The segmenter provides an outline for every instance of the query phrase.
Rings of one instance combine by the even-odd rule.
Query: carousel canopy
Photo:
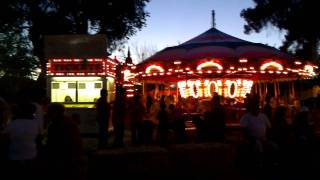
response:
[[[177,46],[165,48],[165,49],[157,53],[144,61],[143,63],[161,62],[162,63],[178,60],[190,62],[200,59],[205,58],[233,58],[237,59],[242,58],[270,58],[291,59],[292,57],[280,51],[275,48],[262,44],[258,43],[254,43],[237,38],[227,34],[220,31],[215,28],[212,28],[196,37]]]
[[[315,75],[314,68],[318,67],[308,63],[303,63],[295,59],[291,56],[277,49],[263,44],[246,41],[232,36],[222,32],[213,27],[205,32],[196,37],[177,46],[166,48],[137,65],[135,69],[138,78],[153,80],[175,81],[180,79],[203,78],[248,78],[254,80],[273,80],[274,78],[289,79],[295,79],[299,77],[304,77],[308,78]]]

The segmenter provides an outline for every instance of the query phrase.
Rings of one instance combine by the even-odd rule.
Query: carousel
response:
[[[211,29],[188,41],[177,46],[166,48],[137,65],[135,71],[137,80],[143,84],[143,94],[151,94],[156,98],[163,95],[172,95],[177,100],[191,97],[196,99],[211,98],[215,92],[224,97],[233,99],[237,102],[243,101],[247,94],[254,93],[258,94],[262,99],[268,94],[275,97],[285,96],[291,98],[295,97],[296,87],[294,82],[298,79],[305,79],[314,77],[316,75],[315,71],[318,67],[310,63],[301,61],[272,47],[262,44],[245,41],[224,33],[212,27]]]
[[[192,103],[210,99],[215,93],[223,97],[223,103],[228,104],[232,106],[243,107],[244,101],[248,94],[254,94],[259,95],[262,107],[266,96],[272,97],[275,103],[282,103],[288,105],[293,105],[298,97],[299,87],[296,81],[302,79],[306,79],[313,78],[318,67],[309,62],[301,61],[272,47],[263,44],[246,41],[232,36],[222,32],[213,27],[196,37],[177,46],[166,48],[137,65],[130,68],[135,74],[135,80],[142,85],[142,92],[144,96],[151,96],[158,100],[162,96],[172,97],[170,103],[176,104],[178,102],[190,100]]]

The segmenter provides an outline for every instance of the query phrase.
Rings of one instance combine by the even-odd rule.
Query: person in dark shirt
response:
[[[166,106],[164,101],[161,101],[160,104],[160,110],[157,115],[157,118],[159,122],[158,128],[159,132],[159,141],[160,145],[164,145],[163,146],[168,144],[168,140],[169,126],[169,119],[168,114],[166,110]]]
[[[111,108],[109,103],[107,101],[107,96],[108,94],[106,89],[101,89],[100,94],[100,98],[97,100],[96,105],[96,116],[99,127],[99,141],[98,146],[101,147],[105,146],[107,144],[108,136],[109,121],[110,111]]]
[[[224,139],[225,127],[226,115],[224,107],[220,104],[220,97],[217,95],[215,95],[212,99],[212,109],[204,114],[204,121],[206,132],[206,136],[207,140],[212,141],[223,141]]]

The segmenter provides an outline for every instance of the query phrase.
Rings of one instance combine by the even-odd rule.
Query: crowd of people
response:
[[[39,178],[48,179],[82,179],[83,175],[84,151],[80,134],[79,123],[74,116],[70,117],[66,116],[65,111],[65,107],[60,103],[47,103],[46,94],[44,90],[38,89],[32,89],[23,93],[14,100],[7,101],[2,98],[0,100],[0,126],[0,164],[4,177],[10,177],[10,179],[21,179],[21,177],[29,179],[35,179]]]
[[[1,165],[10,165],[7,172],[11,172],[13,176],[18,174],[12,172],[23,172],[26,176],[31,175],[35,168],[42,168],[47,175],[47,179],[55,179],[62,176],[74,179],[81,179],[85,154],[79,128],[81,118],[76,114],[67,117],[63,103],[47,103],[44,91],[32,90],[20,96],[17,101],[8,103],[5,99],[0,98],[0,151]],[[156,144],[166,147],[172,143],[188,143],[188,138],[186,131],[185,117],[190,111],[186,103],[180,102],[174,104],[169,97],[163,96],[158,100],[149,96],[145,97],[137,95],[130,99],[126,99],[124,88],[117,88],[115,101],[110,104],[107,100],[108,92],[103,88],[95,106],[96,118],[98,126],[98,148],[121,147],[125,146],[124,139],[125,129],[129,129],[131,133],[131,145]],[[280,105],[275,107],[270,105],[270,98],[266,98],[262,106],[259,98],[254,95],[249,95],[244,102],[245,111],[240,119],[240,128],[243,134],[243,139],[247,144],[258,164],[263,162],[266,154],[272,152],[274,157],[282,158],[293,143],[302,152],[306,153],[305,148],[312,148],[316,140],[315,128],[319,125],[320,113],[319,98],[310,103],[302,102],[301,106],[296,108]],[[198,116],[193,116],[192,120],[197,130],[198,140],[202,142],[226,142],[226,122],[228,114],[227,107],[221,102],[221,97],[216,94],[203,106],[196,107]],[[113,133],[108,132],[110,123],[113,127]],[[288,117],[293,117],[293,120],[288,120]]]

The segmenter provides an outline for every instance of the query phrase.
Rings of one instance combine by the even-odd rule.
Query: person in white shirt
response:
[[[240,121],[240,125],[243,129],[245,134],[245,136],[250,142],[254,144],[257,151],[259,152],[263,152],[263,146],[267,140],[267,130],[272,127],[271,126],[270,122],[267,116],[259,110],[259,103],[258,99],[253,98],[249,100],[248,108],[248,112],[241,117]]]
[[[6,128],[6,132],[7,132],[10,140],[9,153],[9,159],[17,161],[34,160],[37,156],[36,139],[39,133],[39,127],[38,122],[34,118],[34,114],[37,108],[31,103],[22,103],[17,108],[17,114],[16,118],[11,121]]]

